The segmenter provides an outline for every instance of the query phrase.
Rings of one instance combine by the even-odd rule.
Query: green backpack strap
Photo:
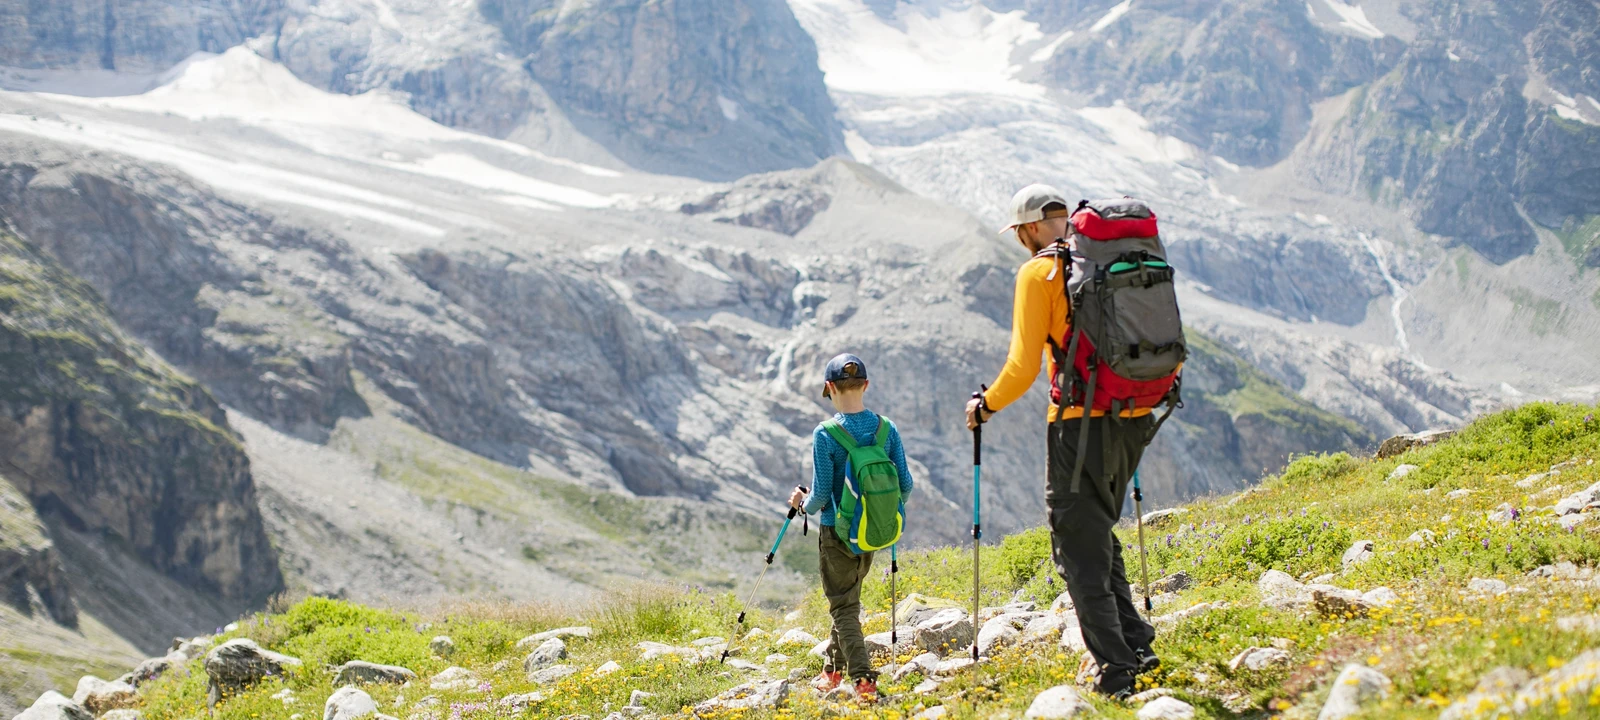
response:
[[[830,419],[821,425],[830,435],[837,442],[849,453],[858,449],[858,444],[848,431],[835,419]]]
[[[875,445],[887,449],[887,440],[890,432],[894,427],[892,422],[887,418],[879,415],[879,423],[874,442]]]

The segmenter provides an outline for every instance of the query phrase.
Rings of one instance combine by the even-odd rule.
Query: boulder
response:
[[[1216,610],[1226,608],[1226,603],[1200,603],[1180,611],[1152,618],[1149,622],[1158,627],[1168,626],[1189,618],[1195,617]],[[1064,638],[1071,633],[1063,633]]]
[[[1063,629],[1069,625],[1068,618],[1072,627],[1077,627],[1076,615],[1064,616],[1052,614],[1045,614],[1031,620],[1022,630],[1020,642],[1024,643],[1045,642],[1057,642]]]
[[[1144,705],[1139,711],[1136,716],[1138,720],[1192,720],[1195,716],[1195,708],[1189,704],[1169,696],[1163,696],[1156,699]]]
[[[1386,476],[1386,481],[1394,481],[1402,479],[1408,476],[1414,472],[1420,469],[1418,466],[1410,464],[1400,464]]]
[[[1031,613],[1012,613],[1001,615],[991,619],[981,627],[977,641],[980,656],[989,656],[1003,648],[1016,643],[1021,637],[1020,627],[1032,619]]]
[[[138,709],[113,709],[100,716],[100,720],[143,720],[143,715]]]
[[[376,664],[363,661],[350,661],[339,667],[334,681],[335,685],[378,683],[391,684],[402,684],[416,679],[415,673],[408,669],[402,667]]]
[[[573,666],[562,664],[543,668],[534,672],[529,675],[529,680],[538,685],[551,685],[576,673],[578,669]]]
[[[378,709],[374,700],[365,692],[353,686],[345,686],[335,691],[325,703],[323,720],[354,720],[376,714]]]
[[[46,691],[27,709],[12,720],[94,720],[94,716],[87,710],[70,699],[54,691]]]
[[[97,717],[111,710],[137,707],[141,701],[138,691],[129,683],[118,681],[107,681],[91,676],[85,676],[79,679],[72,701]]]
[[[790,687],[789,680],[782,679],[767,681],[759,681],[743,684],[694,706],[694,711],[698,716],[716,712],[741,711],[775,709],[783,704],[787,698]]]
[[[1436,535],[1433,531],[1426,529],[1420,529],[1408,536],[1405,542],[1425,546],[1431,546],[1436,544]]]
[[[1579,513],[1600,502],[1600,482],[1585,489],[1575,492],[1557,503],[1553,510],[1555,515],[1560,516]]]
[[[1313,586],[1312,595],[1312,604],[1320,615],[1327,618],[1351,618],[1366,617],[1375,606],[1365,600],[1361,594],[1351,590],[1329,586]]]
[[[1486,518],[1491,522],[1499,524],[1504,524],[1512,522],[1520,517],[1520,511],[1514,506],[1509,503],[1503,503],[1496,508],[1486,513]]]
[[[662,643],[651,641],[642,641],[636,644],[636,648],[641,651],[641,661],[648,661],[669,655],[674,655],[685,659],[698,658],[698,652],[691,648],[682,648]]]
[[[791,646],[810,647],[816,645],[819,641],[816,637],[799,628],[793,628],[783,634],[775,644],[779,647]]]
[[[926,678],[920,682],[912,690],[913,694],[923,695],[935,692],[943,683],[935,678]]]
[[[1276,666],[1287,665],[1291,659],[1291,655],[1283,650],[1274,648],[1251,647],[1235,656],[1229,663],[1229,669],[1236,671],[1243,669],[1253,671],[1261,671]]]
[[[690,647],[702,648],[728,644],[726,638],[713,636],[711,637],[705,637],[697,639],[691,642]]]
[[[910,593],[896,605],[896,616],[899,622],[914,626],[932,616],[941,610],[952,608],[962,608],[966,607],[964,603],[948,599],[928,597],[918,593]]]
[[[911,720],[935,720],[939,718],[945,718],[948,714],[948,710],[944,705],[939,705],[924,709],[911,717]]]
[[[1397,435],[1385,440],[1381,443],[1377,452],[1377,459],[1385,459],[1397,456],[1416,448],[1428,446],[1449,438],[1455,434],[1455,430],[1436,429],[1418,433]]]
[[[1074,614],[1074,603],[1069,593],[1064,591],[1053,601],[1049,611],[1053,614]]]
[[[472,672],[464,668],[452,666],[434,676],[430,680],[430,687],[434,690],[459,690],[474,687],[479,684],[479,678]]]
[[[1516,487],[1523,489],[1531,489],[1546,478],[1551,476],[1551,473],[1540,473],[1531,475],[1516,483]]]
[[[1440,720],[1463,720],[1467,718],[1504,716],[1509,713],[1496,712],[1510,704],[1513,695],[1532,678],[1532,674],[1525,669],[1501,666],[1491,670],[1481,677],[1472,692],[1453,703],[1441,713]]]
[[[1093,712],[1093,706],[1081,697],[1072,685],[1057,685],[1038,694],[1027,709],[1024,717],[1039,720],[1059,720]]]
[[[238,638],[227,642],[212,649],[205,656],[204,667],[209,678],[208,697],[213,705],[218,701],[245,689],[269,676],[281,676],[289,668],[302,665],[299,659],[265,650],[250,639]]]
[[[1466,589],[1468,593],[1483,596],[1497,596],[1506,594],[1509,590],[1509,586],[1503,581],[1496,579],[1474,578],[1469,581]]]
[[[1450,492],[1445,495],[1446,499],[1455,500],[1465,498],[1475,493],[1475,491],[1470,489],[1462,488]]]
[[[1064,627],[1059,640],[1059,648],[1064,652],[1070,655],[1085,651],[1087,647],[1080,626],[1076,625]]]
[[[973,623],[971,617],[961,609],[950,608],[939,612],[916,626],[915,642],[918,647],[931,652],[943,652],[968,645],[973,639]]]
[[[1347,568],[1366,561],[1371,558],[1375,547],[1374,540],[1358,540],[1347,549],[1342,558],[1342,565]]]
[[[515,712],[519,712],[533,705],[545,701],[544,693],[536,692],[508,695],[495,702],[498,706],[509,709]]]
[[[1351,664],[1346,666],[1335,680],[1331,691],[1316,720],[1340,720],[1358,714],[1364,707],[1388,697],[1391,683],[1387,677],[1375,669],[1359,664]]]
[[[976,664],[970,657],[961,657],[940,661],[933,669],[933,674],[947,676],[964,670]]]
[[[163,676],[175,668],[180,667],[189,661],[175,651],[164,657],[146,659],[127,675],[125,681],[136,688],[145,683]]]
[[[1152,594],[1162,594],[1178,592],[1187,589],[1193,585],[1193,579],[1188,573],[1180,571],[1174,574],[1166,576],[1152,583],[1148,591]]]
[[[915,626],[900,626],[893,635],[888,631],[865,636],[865,642],[870,653],[898,655],[908,651],[915,646]]]
[[[1391,589],[1387,587],[1379,587],[1362,594],[1362,600],[1371,605],[1378,608],[1388,608],[1393,606],[1399,602],[1401,598]]]
[[[791,658],[787,655],[780,653],[771,653],[764,658],[763,662],[768,665],[777,664],[781,664],[789,662]]]
[[[729,658],[726,662],[727,666],[738,670],[750,672],[765,672],[765,668],[755,663],[738,658]]]
[[[558,638],[549,638],[543,642],[523,659],[523,668],[525,672],[532,673],[551,666],[567,658],[568,654],[565,642]]]
[[[832,643],[832,638],[822,641],[818,643],[808,651],[808,654],[815,657],[826,658]]]
[[[1572,632],[1593,635],[1600,635],[1600,615],[1574,615],[1557,618],[1555,624],[1558,629],[1564,632]]]
[[[609,659],[608,661],[596,668],[593,672],[593,676],[602,677],[608,675],[622,669],[620,664]]]
[[[1142,518],[1142,523],[1148,528],[1154,528],[1163,526],[1173,521],[1178,517],[1188,513],[1188,510],[1183,508],[1173,508],[1153,511],[1145,514]]]
[[[214,643],[212,637],[200,636],[190,639],[175,638],[168,655],[170,657],[175,656],[183,659],[179,662],[186,663],[203,657]]]
[[[904,665],[896,669],[891,678],[897,682],[914,673],[919,673],[925,676],[933,674],[940,661],[939,656],[933,653],[924,653],[915,657]]]
[[[538,647],[551,639],[559,639],[578,638],[587,639],[593,637],[593,628],[585,626],[576,626],[552,629],[531,635],[520,639],[515,647],[516,652],[521,652]]]
[[[1303,585],[1285,573],[1277,570],[1268,570],[1259,579],[1257,585],[1263,600],[1263,605],[1280,610],[1291,610],[1309,605],[1311,601],[1311,592]]]
[[[455,645],[451,637],[442,635],[433,637],[430,641],[429,647],[431,652],[438,657],[447,659],[453,655],[455,650]]]

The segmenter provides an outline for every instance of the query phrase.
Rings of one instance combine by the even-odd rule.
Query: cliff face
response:
[[[28,0],[6,0],[0,3],[0,65],[36,69],[92,69],[142,73],[159,73],[196,52],[220,52],[253,36],[269,26],[270,16],[282,0],[226,0],[198,3],[183,0],[65,0],[58,2],[32,2]]]
[[[58,516],[70,528],[112,536],[159,570],[196,588],[229,598],[259,600],[282,585],[275,558],[263,530],[247,460],[220,407],[202,387],[176,373],[124,336],[95,292],[44,254],[8,234],[0,237],[0,341],[0,456],[6,457],[3,473],[44,515]],[[61,589],[46,581],[45,597],[58,596]],[[70,619],[70,613],[57,609],[57,619]]]

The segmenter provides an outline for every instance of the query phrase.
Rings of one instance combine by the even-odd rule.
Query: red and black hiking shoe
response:
[[[826,693],[840,686],[843,682],[843,673],[825,670],[810,683],[811,687],[822,693]]]
[[[855,691],[859,700],[863,703],[868,704],[875,704],[878,700],[878,689],[875,680],[867,679],[861,679],[856,681],[855,686]]]

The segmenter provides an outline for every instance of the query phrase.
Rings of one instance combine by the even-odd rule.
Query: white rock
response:
[[[898,655],[908,651],[915,646],[915,627],[909,626],[900,626],[893,635],[889,632],[875,633],[864,637],[869,653]]]
[[[758,627],[751,629],[743,638],[746,643],[760,638],[765,637],[769,634],[766,630]]]
[[[593,675],[601,677],[614,673],[622,669],[620,664],[609,659],[607,662],[598,667],[593,671]]]
[[[1061,633],[1067,624],[1063,616],[1052,614],[1045,614],[1029,622],[1022,631],[1021,643],[1043,642],[1057,642]],[[1076,627],[1076,617],[1072,616],[1073,626]]]
[[[832,643],[832,638],[819,642],[808,651],[808,655],[821,658],[826,658]]]
[[[942,718],[948,715],[948,709],[942,705],[927,708],[912,716],[911,720],[934,720],[938,718]]]
[[[1268,570],[1259,578],[1257,586],[1265,605],[1282,609],[1289,609],[1295,606],[1303,606],[1310,603],[1310,593],[1306,587],[1285,573],[1277,570]]]
[[[1474,490],[1463,488],[1449,492],[1444,496],[1448,499],[1454,500],[1464,498],[1474,493]]]
[[[479,684],[479,679],[474,673],[462,667],[452,666],[441,672],[430,679],[430,688],[436,690],[457,690],[475,687]]]
[[[784,702],[788,695],[790,684],[788,680],[773,680],[748,683],[729,690],[711,699],[695,705],[694,710],[696,714],[707,714],[720,710],[752,710],[776,708]]]
[[[12,720],[94,720],[94,716],[81,706],[56,691],[46,691],[27,709]]]
[[[695,640],[691,642],[690,646],[700,648],[726,644],[726,639],[721,637],[703,637]]]
[[[1081,714],[1092,712],[1093,707],[1079,695],[1076,689],[1069,685],[1059,685],[1044,691],[1037,695],[1025,713],[1026,718],[1041,720],[1058,720],[1075,717]]]
[[[791,646],[810,647],[814,646],[819,642],[816,637],[799,628],[794,628],[784,633],[776,642],[776,646],[780,647]]]
[[[1352,664],[1346,666],[1334,682],[1332,690],[1316,720],[1342,720],[1358,713],[1364,707],[1389,696],[1391,681],[1379,671],[1359,664]]]
[[[1393,606],[1402,599],[1391,589],[1387,587],[1379,587],[1362,594],[1362,599],[1371,605],[1382,608],[1388,608]]]
[[[726,665],[738,670],[750,672],[765,672],[765,668],[749,661],[738,658],[730,658],[725,661]]]
[[[1400,464],[1387,476],[1386,481],[1393,481],[1402,479],[1414,472],[1420,469],[1418,466],[1410,464]]]
[[[1225,608],[1226,603],[1200,603],[1180,611],[1150,619],[1151,624],[1160,627],[1174,624],[1190,618]]]
[[[1058,645],[1061,651],[1069,655],[1082,652],[1087,648],[1086,642],[1083,637],[1081,627],[1074,625],[1063,628]]]
[[[1374,540],[1358,540],[1349,547],[1343,556],[1342,563],[1345,568],[1364,562],[1372,557],[1375,546]]]
[[[545,701],[544,693],[536,692],[525,693],[509,695],[502,698],[496,702],[496,705],[514,710],[515,711],[520,711],[530,706]]]
[[[1229,669],[1236,671],[1242,668],[1253,671],[1261,671],[1274,666],[1287,665],[1291,659],[1290,653],[1276,648],[1251,647],[1235,656],[1229,663]]]
[[[335,691],[325,703],[323,720],[354,720],[376,714],[378,709],[374,700],[365,692],[353,686],[345,686]]]
[[[801,618],[803,614],[801,610],[797,609],[792,611],[784,616],[784,621],[787,623],[797,622]]]
[[[1428,529],[1420,529],[1408,536],[1405,542],[1415,544],[1426,546],[1431,546],[1436,544],[1436,534],[1432,531]]]
[[[551,639],[579,638],[586,639],[593,637],[593,628],[585,626],[577,626],[552,629],[521,638],[514,648],[518,652],[526,651],[531,648],[536,648]]]
[[[1001,649],[1017,642],[1021,636],[1021,632],[1016,628],[1018,615],[1009,614],[997,616],[985,623],[979,632],[978,645],[980,656],[989,656]]]
[[[919,695],[928,694],[936,691],[942,683],[934,678],[926,678],[913,688],[912,692]]]
[[[939,656],[933,653],[924,653],[915,657],[904,665],[900,667],[892,674],[892,678],[897,682],[914,673],[919,673],[926,676],[934,673],[940,662]]]
[[[779,653],[774,653],[767,655],[764,659],[764,663],[769,665],[776,664],[781,664],[789,662],[791,658],[787,655]]]
[[[1509,523],[1516,519],[1517,511],[1515,507],[1509,503],[1503,503],[1495,509],[1487,512],[1486,516],[1489,521],[1500,524]]]
[[[1530,476],[1516,483],[1516,487],[1523,489],[1529,489],[1535,486],[1549,476],[1549,473],[1539,473]]]
[[[1053,601],[1050,608],[1050,612],[1057,615],[1066,614],[1074,614],[1074,603],[1069,593],[1064,591]]]
[[[116,709],[108,711],[100,716],[100,720],[143,720],[144,717],[140,711],[136,709]]]
[[[973,627],[971,617],[962,610],[953,608],[941,611],[918,625],[915,632],[915,642],[918,647],[931,652],[942,652],[965,646],[973,640]]]
[[[1134,704],[1143,704],[1148,703],[1158,698],[1172,696],[1173,692],[1171,689],[1158,687],[1143,691],[1135,694],[1129,698],[1128,702]]]
[[[449,658],[455,652],[455,645],[451,637],[442,635],[433,637],[430,641],[430,650],[433,654],[442,658]]]
[[[100,716],[111,710],[136,707],[140,702],[138,691],[130,684],[119,681],[106,681],[93,676],[85,676],[79,679],[72,701],[96,716]]]
[[[1137,714],[1138,720],[1192,720],[1195,716],[1194,706],[1172,697],[1160,697],[1144,705]]]
[[[1572,615],[1556,619],[1556,626],[1560,631],[1583,633],[1591,635],[1600,635],[1600,615]]]
[[[1467,592],[1480,595],[1490,595],[1497,596],[1506,594],[1509,590],[1509,586],[1503,581],[1496,579],[1474,578],[1467,584]]]
[[[947,676],[962,671],[976,664],[970,657],[962,657],[945,660],[938,663],[933,670],[934,674]]]
[[[543,641],[539,646],[526,656],[523,662],[523,668],[525,672],[532,673],[554,665],[567,658],[568,654],[565,642],[559,638],[552,637]]]
[[[1172,508],[1153,511],[1145,514],[1142,518],[1142,522],[1147,528],[1158,527],[1167,523],[1180,516],[1188,513],[1188,510],[1183,508]]]
[[[578,669],[573,666],[564,664],[549,666],[529,674],[529,680],[538,685],[548,685],[556,683],[576,673]]]

